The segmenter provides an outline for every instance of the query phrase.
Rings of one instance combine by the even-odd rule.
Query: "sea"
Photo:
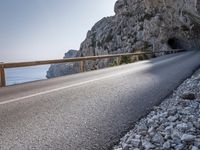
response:
[[[23,83],[34,81],[40,80],[44,80],[48,78],[46,78],[46,73],[50,66],[51,65],[44,65],[42,66],[25,67],[20,68],[6,69],[5,70],[6,81],[6,85],[11,85]]]

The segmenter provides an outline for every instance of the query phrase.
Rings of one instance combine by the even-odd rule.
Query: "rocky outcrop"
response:
[[[78,72],[74,66],[74,63],[68,63],[64,64],[57,64],[51,65],[48,71],[47,70],[47,74],[46,77],[49,78],[57,77],[66,75],[73,74]],[[76,57],[77,53],[77,50],[70,50],[66,53],[65,54],[64,58],[71,58]]]
[[[115,5],[115,16],[109,17],[104,18],[95,24],[93,28],[88,32],[85,41],[81,45],[80,50],[78,56],[98,55],[107,54],[119,53],[132,52],[138,49],[149,50],[153,51],[154,50],[165,50],[179,48],[189,49],[200,48],[200,32],[199,28],[200,18],[199,14],[200,8],[200,0],[118,0]],[[99,61],[98,64],[100,68],[108,65],[109,61]],[[90,70],[90,68],[97,62],[87,62],[86,66],[86,70]]]
[[[88,31],[86,39],[83,41],[77,54],[77,57],[84,56],[89,56],[109,54],[122,53],[129,52],[133,52],[137,50],[164,51],[171,49],[181,48],[190,50],[191,49],[200,49],[200,0],[118,0],[115,5],[114,12],[115,10],[115,15],[110,17],[106,17],[96,23],[90,31]],[[103,68],[108,66],[114,60],[108,60],[104,60],[92,61],[87,61],[85,66],[85,70],[92,70],[96,65],[96,68]],[[79,64],[77,63],[72,66],[78,70]]]

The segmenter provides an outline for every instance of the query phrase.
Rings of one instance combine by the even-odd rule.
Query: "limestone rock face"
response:
[[[57,77],[66,75],[73,74],[78,72],[74,66],[74,63],[68,63],[64,64],[57,64],[51,65],[48,71],[47,70],[47,74],[46,77],[49,78]],[[66,53],[65,54],[64,58],[71,58],[76,57],[77,53],[77,50],[70,50]]]
[[[189,50],[194,49],[200,49],[200,0],[117,0],[114,9],[115,15],[110,17],[106,17],[97,22],[87,34],[86,39],[82,43],[76,57],[102,55],[120,53],[133,52],[139,49],[145,50],[156,51],[166,51],[170,49],[177,49],[181,48]],[[92,70],[96,65],[96,68],[103,68],[109,66],[111,60],[106,60],[91,61],[87,61],[85,66],[85,70]],[[71,66],[69,70],[63,73],[57,72],[57,70],[51,71],[50,72],[55,72],[53,76],[57,76],[61,74],[66,74],[70,73],[79,72],[79,63],[76,63]]]
[[[85,41],[81,45],[78,56],[88,56],[108,54],[131,52],[135,51],[137,49],[149,50],[153,51],[166,50],[179,48],[190,49],[196,49],[200,48],[200,14],[199,16],[200,8],[200,0],[118,0],[115,5],[115,16],[108,17],[104,18],[95,24],[93,28],[88,32]],[[109,61],[101,61],[97,62],[86,62],[86,70],[90,70],[92,66],[96,63],[100,68],[104,67],[108,65]]]

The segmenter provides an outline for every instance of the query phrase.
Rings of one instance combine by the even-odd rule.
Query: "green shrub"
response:
[[[117,60],[113,60],[109,65],[109,67],[119,66],[118,65],[118,64]]]
[[[122,56],[121,59],[120,64],[127,64],[132,62],[131,56]]]

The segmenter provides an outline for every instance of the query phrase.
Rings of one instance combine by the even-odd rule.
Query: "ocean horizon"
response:
[[[40,80],[44,80],[48,78],[46,78],[46,73],[50,66],[51,65],[43,65],[41,66],[37,66],[27,67],[17,68],[5,69],[6,81],[6,85],[11,85],[23,83],[34,81]]]

